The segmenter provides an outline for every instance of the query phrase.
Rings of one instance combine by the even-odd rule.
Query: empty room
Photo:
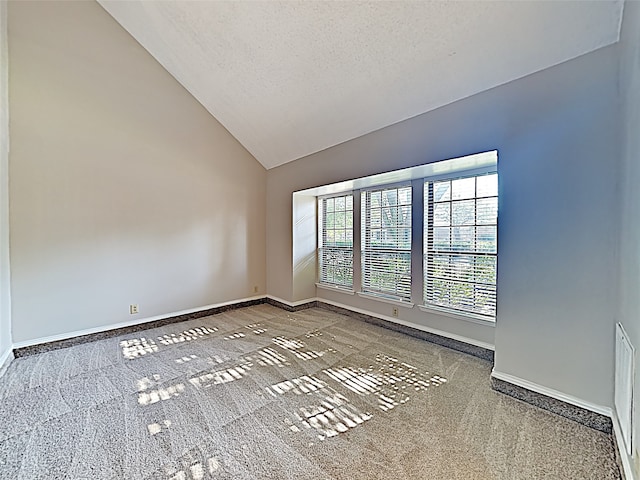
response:
[[[0,479],[169,479],[413,479],[514,480],[547,479],[640,480],[639,369],[635,349],[640,346],[640,2],[632,0],[580,1],[290,1],[0,0]]]

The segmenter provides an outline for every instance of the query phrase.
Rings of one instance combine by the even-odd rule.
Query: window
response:
[[[318,250],[319,268],[319,282],[326,285],[347,288],[353,288],[353,194],[347,194],[339,196],[319,199],[319,246]]]
[[[497,237],[498,181],[496,172],[485,175],[441,181],[425,181],[424,217],[424,305],[464,314],[478,315],[490,320],[495,320],[496,310]]]
[[[354,179],[294,192],[294,210],[298,206],[297,218],[309,218],[310,210],[317,204],[317,237],[296,220],[293,231],[294,253],[293,277],[294,285],[307,286],[313,279],[312,269],[317,266],[317,286],[340,291],[342,300],[351,306],[351,301],[345,294],[363,296],[367,302],[385,302],[406,308],[412,319],[422,311],[491,325],[496,321],[497,287],[498,152],[494,150]],[[318,262],[308,262],[315,252]]]
[[[361,195],[361,220],[362,292],[403,301],[411,302],[411,204],[412,198],[411,185],[401,187],[364,191]]]

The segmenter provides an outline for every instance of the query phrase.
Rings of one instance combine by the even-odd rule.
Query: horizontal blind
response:
[[[404,301],[411,301],[411,186],[403,186],[362,192],[362,234],[361,238],[362,272],[362,292]]]
[[[495,319],[496,311],[497,243],[498,181],[496,172],[485,175],[432,182],[425,182],[424,235],[424,304],[463,314],[467,313],[484,316],[488,319]]]
[[[319,246],[318,250],[319,272],[319,283],[334,286],[350,288],[353,286],[353,194],[345,194],[338,196],[320,199],[319,217]]]

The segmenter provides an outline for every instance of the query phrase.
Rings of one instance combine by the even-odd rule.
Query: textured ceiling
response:
[[[307,155],[600,48],[618,40],[623,5],[621,1],[463,2],[459,1],[389,2],[291,2],[119,1],[99,0],[103,7],[223,124],[267,169]]]

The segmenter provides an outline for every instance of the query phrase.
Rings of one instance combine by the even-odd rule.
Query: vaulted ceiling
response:
[[[101,5],[267,168],[272,168],[546,68],[616,42],[619,38],[623,1],[516,1],[328,2],[322,1],[258,2],[218,1],[122,1],[99,0]]]

